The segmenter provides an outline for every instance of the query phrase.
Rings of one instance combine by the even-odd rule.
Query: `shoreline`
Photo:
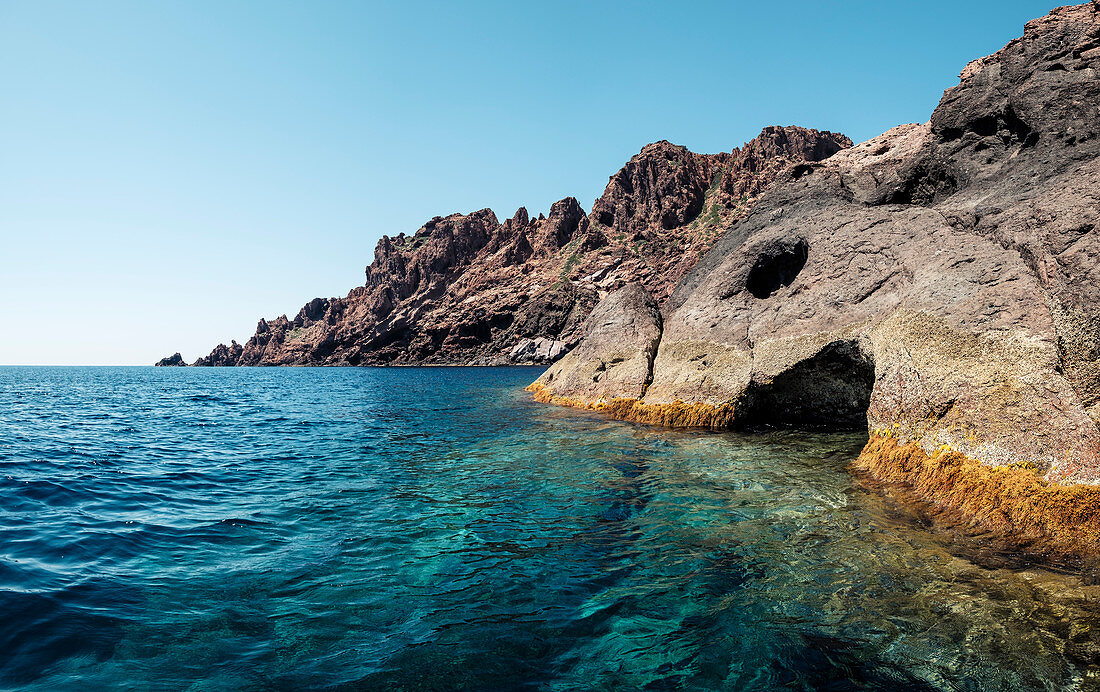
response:
[[[878,483],[903,487],[914,501],[934,509],[933,514],[949,517],[953,530],[968,536],[979,534],[1009,550],[1036,557],[1046,563],[1062,563],[1068,560],[1090,565],[1100,564],[1100,487],[1081,484],[1062,485],[1043,479],[1032,465],[1024,463],[991,467],[944,446],[929,455],[916,441],[901,441],[889,431],[867,430],[868,441],[848,470]],[[634,399],[589,402],[553,394],[538,380],[524,388],[538,402],[604,414],[617,420],[664,427],[703,429],[719,432],[733,432],[735,416],[733,403],[718,406],[700,403],[646,404]]]

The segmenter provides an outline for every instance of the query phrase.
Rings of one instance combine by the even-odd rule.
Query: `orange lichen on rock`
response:
[[[854,469],[865,471],[879,480],[907,485],[923,500],[954,511],[975,526],[1020,544],[1037,553],[1094,557],[1100,555],[1100,487],[1085,485],[1062,485],[1046,481],[1027,465],[990,466],[982,464],[958,452],[943,448],[929,455],[915,442],[901,442],[886,434],[873,434],[854,465]]]
[[[541,382],[537,381],[525,388],[540,402],[600,412],[617,419],[646,424],[678,428],[705,428],[713,430],[724,430],[733,427],[734,418],[734,405],[730,403],[718,404],[674,402],[667,404],[648,404],[634,398],[616,398],[609,400],[588,401],[552,394]]]

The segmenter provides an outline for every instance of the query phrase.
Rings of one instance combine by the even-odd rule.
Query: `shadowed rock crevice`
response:
[[[907,169],[899,171],[900,186],[883,201],[892,204],[912,204],[922,206],[931,206],[937,200],[953,194],[958,188],[958,182],[955,176],[943,166],[937,163],[921,162]]]
[[[782,243],[761,254],[750,271],[746,283],[746,287],[757,299],[767,299],[782,288],[790,285],[805,266],[808,256],[809,246],[803,238],[793,243]]]
[[[875,380],[873,361],[855,341],[839,341],[827,345],[814,356],[797,363],[768,382],[754,382],[746,389],[743,400],[739,404],[739,424],[749,427],[769,426],[855,430],[866,428],[868,409]]]
[[[982,115],[967,123],[965,128],[959,127],[945,127],[940,132],[940,139],[944,142],[949,142],[961,139],[967,131],[981,138],[997,136],[1004,145],[1021,144],[1026,147],[1033,146],[1038,140],[1038,134],[1023,119],[1018,116],[1013,108],[1009,105],[1000,113]],[[986,147],[979,144],[977,148],[980,150]]]

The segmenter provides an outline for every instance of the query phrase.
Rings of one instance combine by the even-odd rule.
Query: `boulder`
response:
[[[544,373],[539,380],[540,391],[566,397],[582,393],[592,400],[602,401],[614,397],[621,397],[633,400],[641,398],[649,384],[652,363],[661,335],[661,315],[656,301],[640,284],[634,283],[626,286],[605,298],[588,317],[585,327],[585,338],[578,347]]]
[[[568,351],[568,344],[563,341],[540,338],[534,339],[522,339],[513,347],[509,354],[510,361],[514,363],[536,364],[543,363],[553,363]]]

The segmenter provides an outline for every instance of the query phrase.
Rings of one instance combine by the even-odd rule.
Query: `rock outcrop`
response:
[[[163,358],[155,363],[155,366],[160,367],[174,367],[186,366],[187,364],[184,360],[179,352],[177,352],[170,356]]]
[[[641,283],[662,303],[675,284],[718,239],[718,227],[746,213],[758,195],[790,164],[820,161],[852,143],[842,135],[796,127],[769,127],[745,146],[728,153],[705,155],[663,141],[647,146],[612,177],[589,215],[573,197],[554,203],[548,213],[532,219],[523,207],[502,224],[491,210],[433,218],[412,236],[382,237],[363,284],[343,298],[313,299],[294,316],[259,321],[255,334],[244,344],[220,345],[194,365],[213,366],[254,365],[491,364],[552,362],[579,341],[583,322],[601,298],[629,283]]]
[[[513,362],[548,363],[552,363],[562,356],[568,349],[568,343],[561,341],[542,338],[524,339],[517,343],[510,352],[509,357]]]
[[[240,364],[244,348],[234,340],[233,340],[229,346],[220,343],[209,355],[196,361],[193,365],[197,366],[226,367],[234,366]]]
[[[594,311],[582,342],[531,386],[540,399],[603,410],[636,421],[721,428],[763,425],[820,425],[869,428],[872,438],[857,466],[880,478],[907,483],[921,498],[1040,551],[1097,554],[1100,540],[1100,260],[1100,1],[1059,9],[1026,25],[1024,35],[994,55],[970,63],[924,125],[905,125],[825,159],[789,166],[744,217],[726,225],[723,237],[676,287],[663,308],[655,354],[646,374],[613,379],[578,377],[622,357],[601,316],[619,302],[630,320],[645,320],[647,300],[633,287],[626,298],[613,293]],[[633,216],[678,223],[657,204]],[[678,204],[693,204],[696,194],[685,182]]]
[[[544,376],[546,381],[565,391],[584,391],[588,397],[605,400],[609,397],[624,397],[635,399],[642,397],[649,383],[653,360],[660,340],[662,318],[656,301],[641,284],[634,283],[614,292],[600,303],[588,318],[585,337],[564,364],[552,369]]]

